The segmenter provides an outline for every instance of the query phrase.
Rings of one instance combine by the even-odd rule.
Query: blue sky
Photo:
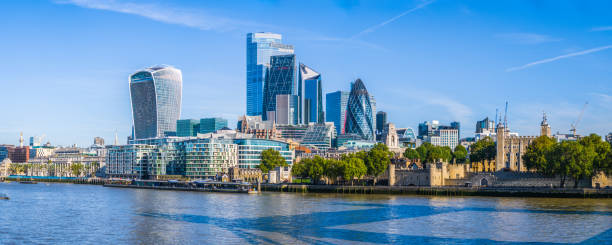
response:
[[[94,136],[101,136],[111,143],[116,130],[122,143],[129,134],[132,121],[127,76],[140,68],[158,64],[170,64],[182,70],[184,83],[182,118],[227,117],[234,126],[237,117],[245,112],[245,37],[247,32],[268,31],[283,34],[284,43],[293,44],[299,60],[323,74],[324,92],[349,89],[349,82],[361,77],[368,90],[376,97],[378,109],[388,112],[388,119],[399,127],[414,127],[424,120],[439,120],[444,124],[456,119],[462,123],[462,137],[473,134],[476,120],[494,116],[496,108],[503,110],[505,100],[509,101],[508,121],[512,130],[524,135],[538,134],[542,111],[546,111],[553,131],[566,133],[585,103],[589,103],[577,131],[582,134],[594,132],[602,135],[612,131],[612,18],[610,1],[331,1],[212,1],[62,0],[52,1],[3,1],[0,19],[0,64],[4,69],[0,94],[0,143],[16,144],[21,130],[26,137],[44,134],[54,144],[67,145],[75,143],[84,146],[92,144]]]

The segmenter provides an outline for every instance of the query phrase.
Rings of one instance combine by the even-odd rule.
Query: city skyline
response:
[[[612,61],[609,39],[612,34],[601,11],[606,8],[593,3],[501,2],[505,7],[524,11],[523,15],[491,9],[493,5],[435,1],[411,1],[373,6],[366,2],[316,2],[328,8],[321,12],[323,20],[288,18],[285,27],[249,12],[248,8],[280,10],[293,7],[294,3],[286,3],[273,8],[264,2],[244,3],[235,14],[226,14],[231,3],[220,3],[216,6],[204,6],[212,3],[183,2],[184,6],[143,2],[52,1],[37,3],[5,3],[9,13],[1,19],[6,23],[20,23],[20,25],[1,25],[7,34],[0,51],[8,57],[0,63],[10,71],[0,97],[1,103],[11,105],[0,127],[0,143],[17,144],[20,131],[25,137],[45,135],[54,144],[87,146],[96,135],[112,143],[116,131],[122,144],[131,132],[130,98],[125,78],[136,71],[157,64],[170,64],[183,71],[184,89],[181,118],[224,117],[234,128],[237,117],[245,113],[245,37],[247,32],[268,31],[283,34],[283,43],[294,45],[299,60],[314,67],[324,75],[323,94],[339,90],[348,91],[350,82],[362,77],[371,95],[377,99],[377,110],[388,112],[388,120],[400,128],[409,127],[415,129],[420,122],[434,120],[443,122],[460,121],[464,137],[472,135],[478,120],[495,117],[495,108],[502,110],[505,101],[509,101],[509,127],[522,135],[538,135],[541,111],[547,112],[553,132],[568,133],[585,102],[589,102],[583,120],[578,126],[578,134],[597,133],[602,136],[609,132],[612,115],[609,65]],[[144,43],[130,38],[119,41],[112,38],[138,27],[146,31],[158,28],[165,36]],[[81,23],[66,23],[67,18],[58,17],[68,13],[89,17]],[[28,38],[24,31],[40,28],[43,43]],[[45,13],[28,21],[18,14],[22,8],[29,8],[32,14]],[[311,33],[289,27],[307,24],[321,33]],[[577,24],[561,20],[567,17],[578,18],[591,15]],[[456,36],[452,43],[436,39],[442,34]],[[333,19],[342,20],[328,29],[321,23]],[[473,30],[462,29],[449,33],[455,27],[470,23]],[[445,17],[430,24],[422,21],[437,16]],[[324,34],[344,36],[349,38],[330,38]],[[510,18],[512,24],[503,23],[503,17]],[[133,10],[143,6],[147,7],[140,12]],[[194,12],[180,12],[192,7]],[[185,18],[174,18],[178,12]],[[152,54],[143,51],[156,48]],[[329,29],[341,31],[332,34]]]

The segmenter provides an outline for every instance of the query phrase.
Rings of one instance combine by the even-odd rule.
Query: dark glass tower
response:
[[[295,76],[295,55],[291,54],[292,55],[285,55],[271,56],[270,63],[270,67],[267,69],[264,88],[264,92],[262,112],[262,120],[274,120],[274,118],[268,118],[268,114],[276,111],[276,101],[277,95],[281,95],[286,94],[293,95],[296,93]]]
[[[375,141],[375,128],[373,114],[374,109],[373,106],[372,98],[368,93],[361,79],[357,79],[354,83],[351,84],[351,90],[347,104],[345,128],[345,134],[354,134],[359,136],[364,140],[371,141]]]
[[[145,69],[132,74],[129,78],[135,140],[136,139],[163,137],[167,134],[176,134],[177,122],[180,116],[182,89],[182,75],[180,70],[169,66],[158,66]]]
[[[345,130],[344,130],[346,115],[346,110],[349,96],[350,92],[340,91],[329,93],[326,94],[326,118],[325,118],[327,122],[333,122],[337,132],[337,135],[344,134]]]

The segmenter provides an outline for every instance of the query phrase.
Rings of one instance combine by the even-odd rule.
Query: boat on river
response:
[[[38,184],[38,182],[34,181],[19,181],[20,184]]]
[[[9,196],[3,193],[0,193],[0,200],[8,200],[11,198],[7,197]]]
[[[243,193],[248,193],[252,188],[252,184],[239,182],[223,182],[206,180],[188,181],[168,180],[170,181],[146,180],[133,180],[131,181],[113,181],[103,185],[106,187],[114,187],[133,188],[148,189],[171,190],[190,191],[213,192]]]

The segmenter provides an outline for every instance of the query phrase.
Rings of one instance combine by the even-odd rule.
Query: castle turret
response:
[[[544,135],[548,137],[552,137],[551,131],[551,127],[548,125],[547,121],[547,117],[545,112],[543,112],[543,119],[541,123],[541,134],[539,135],[543,136]]]
[[[505,166],[506,161],[505,157],[505,153],[504,149],[505,145],[506,130],[503,124],[501,122],[497,124],[496,135],[496,152],[495,165],[495,169],[496,171],[500,171],[507,166]]]

